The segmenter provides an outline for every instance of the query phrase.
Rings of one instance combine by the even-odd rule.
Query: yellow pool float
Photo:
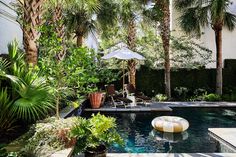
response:
[[[162,117],[157,117],[153,119],[151,123],[153,127],[154,128],[159,131],[166,132],[171,132],[175,133],[182,132],[188,129],[189,125],[188,121],[185,119],[180,117],[174,116],[160,116]]]

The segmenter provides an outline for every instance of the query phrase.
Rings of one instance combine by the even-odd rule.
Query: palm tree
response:
[[[161,36],[163,44],[163,46],[165,57],[165,61],[164,65],[165,69],[165,92],[168,98],[170,99],[171,97],[171,85],[170,80],[171,82],[170,73],[170,11],[169,7],[170,5],[170,1],[168,0],[157,0],[156,3],[157,7],[158,5],[161,12],[162,16],[160,16],[160,24]]]
[[[129,48],[130,49],[134,51],[136,50],[136,43],[135,45],[136,39],[136,32],[137,34],[136,25],[138,15],[142,14],[140,12],[142,8],[142,6],[137,1],[131,0],[122,0],[119,2],[120,6],[119,14],[122,25],[126,28],[127,32],[127,44]],[[129,79],[129,83],[136,87],[136,61],[133,59],[128,61]]]
[[[63,13],[67,5],[68,0],[48,0],[46,5],[48,12],[46,16],[47,16],[46,18],[50,24],[54,26],[55,31],[58,38],[61,39],[61,43],[63,46],[64,47],[62,51],[57,54],[57,58],[58,60],[62,60],[65,56],[66,52],[65,43],[65,26],[64,22]]]
[[[77,46],[82,46],[84,37],[90,32],[92,32],[95,28],[95,21],[93,18],[100,8],[100,5],[99,0],[70,0],[68,6],[66,10],[66,25],[69,32],[70,33],[74,33],[76,38],[77,38]]]
[[[223,78],[222,77],[222,31],[223,27],[227,27],[226,28],[231,31],[234,30],[236,22],[236,16],[229,11],[229,6],[232,4],[230,0],[190,0],[192,1],[186,0],[176,0],[175,3],[175,7],[180,11],[181,15],[179,19],[180,27],[187,33],[191,35],[192,34],[197,35],[199,38],[201,34],[201,28],[203,27],[207,27],[211,26],[215,33],[216,55],[217,60],[216,63],[216,93],[220,95],[222,95]]]
[[[157,22],[161,25],[159,27],[161,34],[161,38],[162,38],[165,62],[164,61],[165,76],[164,80],[165,84],[165,92],[168,98],[170,99],[171,97],[171,89],[170,66],[170,11],[169,7],[170,5],[170,1],[168,0],[153,0],[155,3],[154,7],[150,9],[148,9],[144,11],[144,15],[153,21]]]
[[[42,6],[44,2],[44,0],[17,0],[17,11],[19,20],[18,20],[21,25],[23,32],[23,42],[26,53],[26,60],[28,64],[36,65],[37,64],[38,56],[38,47],[36,42],[40,35],[38,28],[43,23],[42,16],[43,12],[43,8]]]

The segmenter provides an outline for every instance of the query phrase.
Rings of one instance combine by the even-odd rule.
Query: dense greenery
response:
[[[88,94],[97,91],[103,90],[104,85],[118,80],[120,75],[117,71],[121,68],[121,62],[116,60],[102,61],[100,53],[85,46],[83,41],[90,33],[98,39],[99,51],[103,51],[119,43],[123,43],[132,50],[141,54],[147,58],[139,63],[145,65],[146,69],[140,68],[137,80],[135,77],[137,65],[136,59],[127,61],[129,83],[136,85],[146,94],[154,97],[155,101],[165,101],[170,98],[172,89],[173,100],[182,101],[236,101],[235,89],[229,84],[224,90],[225,94],[221,96],[222,84],[222,79],[217,77],[217,86],[219,94],[212,94],[213,90],[211,83],[215,83],[211,76],[215,71],[202,69],[211,61],[212,51],[202,46],[189,36],[176,37],[170,30],[170,19],[169,0],[154,1],[153,5],[146,3],[152,1],[139,0],[50,0],[46,2],[35,0],[17,0],[15,4],[19,22],[23,31],[23,40],[24,50],[19,49],[17,42],[13,41],[9,46],[8,57],[0,59],[0,137],[9,137],[12,133],[22,129],[22,125],[27,126],[56,113],[57,118],[50,118],[33,125],[27,135],[28,142],[21,151],[19,155],[30,156],[45,156],[57,150],[72,146],[76,144],[78,152],[83,152],[91,148],[95,148],[102,144],[108,146],[114,143],[122,144],[122,140],[116,131],[115,119],[98,114],[89,119],[79,118],[59,119],[59,110],[67,104],[78,105],[80,101],[88,98]],[[214,31],[219,34],[215,37],[221,36],[222,27],[226,26],[230,31],[235,27],[236,16],[226,11],[230,4],[228,0],[211,1],[207,2],[200,0],[176,1],[174,4],[181,14],[180,21],[181,26],[187,33],[200,35],[201,27],[211,24]],[[232,82],[233,70],[226,70],[224,75],[228,75],[226,83]],[[218,65],[217,76],[222,74],[222,62],[220,56],[217,61]],[[218,47],[217,51],[221,56],[221,38],[216,38]],[[0,144],[0,154],[7,154]],[[174,76],[170,82],[170,67]],[[160,94],[165,90],[166,95]],[[186,71],[191,73],[186,75]]]
[[[95,115],[94,115],[89,119],[87,120],[82,118],[78,119],[80,120],[79,123],[74,126],[71,131],[72,137],[76,137],[77,140],[76,149],[77,152],[83,152],[87,150],[88,149],[95,148],[101,145],[102,144],[106,146],[117,143],[118,144],[122,145],[123,141],[115,129],[116,129],[116,126],[115,119],[111,117],[107,117],[99,113]]]
[[[27,65],[24,60],[24,53],[18,49],[17,41],[9,45],[9,58],[7,59],[0,58],[0,63],[1,67],[0,72],[0,81],[1,87],[0,96],[1,120],[0,131],[3,136],[13,130],[14,126],[14,122],[18,119],[25,120],[23,121],[33,122],[46,116],[53,107],[52,96],[51,88],[40,75]]]
[[[65,57],[61,60],[57,59],[57,54],[61,52],[64,48],[62,44],[60,39],[55,32],[53,27],[46,25],[41,28],[42,35],[40,39],[41,47],[41,54],[39,58],[39,64],[38,66],[41,71],[43,75],[54,90],[57,107],[57,115],[59,108],[59,104],[61,100],[66,101],[68,96],[73,97],[76,99],[86,96],[90,93],[98,90],[97,83],[101,83],[105,84],[114,81],[118,78],[119,74],[113,72],[104,66],[99,62],[100,56],[91,49],[84,47],[78,47],[73,44],[64,45],[67,47],[67,52]]]
[[[28,132],[16,141],[11,145],[18,144],[23,145],[23,147],[18,154],[18,156],[30,157],[34,157],[49,156],[55,152],[72,146],[75,144],[75,138],[73,138],[70,134],[70,129],[75,125],[81,122],[75,117],[74,117],[66,119],[59,119],[59,120],[55,117],[51,117],[37,123],[31,127],[29,132]]]

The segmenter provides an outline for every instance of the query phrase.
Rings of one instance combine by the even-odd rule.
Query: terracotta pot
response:
[[[103,93],[97,92],[93,93],[92,93],[89,95],[91,107],[94,109],[96,109],[100,108],[102,102],[104,97]]]
[[[106,157],[107,151],[107,149],[105,145],[101,145],[96,148],[86,148],[88,149],[84,152],[85,156],[86,157]]]

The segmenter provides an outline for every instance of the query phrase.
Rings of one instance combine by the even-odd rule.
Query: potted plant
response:
[[[123,140],[120,136],[115,129],[116,129],[116,126],[115,119],[110,117],[107,117],[99,113],[96,115],[93,114],[91,118],[89,119],[80,118],[79,124],[78,124],[72,128],[71,133],[72,137],[76,137],[77,141],[75,149],[76,153],[80,153],[84,151],[85,157],[106,157],[107,152],[107,148],[112,144],[116,144],[123,145]]]
[[[104,99],[104,93],[100,92],[92,92],[94,93],[90,93],[89,96],[91,107],[94,109],[100,108],[101,105]]]

